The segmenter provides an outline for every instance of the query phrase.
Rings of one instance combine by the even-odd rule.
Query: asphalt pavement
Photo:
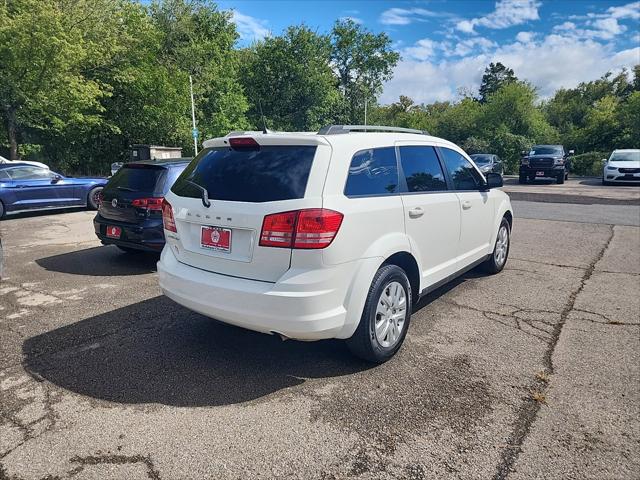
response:
[[[600,194],[585,190],[591,203],[516,200],[511,256],[503,273],[488,277],[474,270],[424,299],[414,314],[405,346],[392,361],[377,367],[353,359],[340,341],[306,342],[287,341],[221,324],[185,309],[160,295],[153,255],[129,255],[99,244],[92,231],[91,212],[36,214],[0,221],[6,263],[0,296],[0,479],[72,478],[77,479],[344,479],[503,479],[640,478],[640,228],[632,220],[640,215],[640,206],[626,203],[640,191],[607,187]],[[546,185],[556,196],[581,196],[580,184]]]

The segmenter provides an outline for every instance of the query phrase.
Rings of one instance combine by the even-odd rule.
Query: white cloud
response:
[[[595,30],[602,32],[602,34],[611,36],[610,38],[618,34],[622,33],[626,30],[625,26],[619,24],[616,18],[610,17],[611,18],[598,19],[591,24],[597,29]]]
[[[528,43],[534,40],[535,36],[536,36],[536,32],[526,31],[520,31],[516,36],[516,40],[519,42],[524,43]]]
[[[465,20],[459,21],[456,25],[457,29],[465,33],[475,33],[475,27],[480,26],[492,29],[501,29],[522,24],[528,21],[539,19],[538,10],[540,3],[538,0],[498,0],[495,5],[495,10],[486,16],[474,18],[470,20]]]
[[[425,21],[425,18],[442,16],[444,14],[421,8],[412,8],[408,9],[400,8],[391,8],[382,12],[379,20],[382,24],[389,25],[407,25],[414,22],[421,21]]]
[[[539,41],[524,42],[516,42],[499,47],[492,51],[476,54],[458,59],[437,62],[427,59],[406,58],[399,63],[395,70],[394,78],[386,84],[381,99],[381,103],[393,103],[402,94],[410,97],[416,101],[429,103],[435,101],[455,100],[457,91],[463,87],[477,92],[485,67],[491,62],[501,62],[514,70],[518,78],[529,81],[538,88],[539,94],[543,97],[550,97],[558,88],[573,88],[581,82],[597,79],[608,71],[619,71],[625,67],[629,69],[640,60],[640,47],[615,52],[610,45],[606,45],[593,40],[555,34],[551,34]]]
[[[636,1],[622,6],[615,7],[611,7],[607,9],[607,14],[616,19],[640,19],[640,1]]]
[[[439,47],[439,44],[429,39],[421,39],[416,42],[413,46],[403,49],[401,53],[403,57],[407,57],[413,59],[422,61],[430,58],[435,55],[436,51]]]
[[[237,10],[233,10],[232,13],[231,21],[236,24],[236,27],[241,39],[247,41],[261,40],[270,34],[270,30],[266,27],[267,22],[241,13]]]

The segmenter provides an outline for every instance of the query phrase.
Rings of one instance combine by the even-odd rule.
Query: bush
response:
[[[602,159],[607,158],[609,154],[605,152],[590,152],[581,154],[571,157],[571,173],[576,175],[593,176],[600,176],[602,172]]]

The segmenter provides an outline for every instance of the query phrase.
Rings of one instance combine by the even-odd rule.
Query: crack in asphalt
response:
[[[493,480],[503,480],[507,479],[522,450],[522,445],[527,437],[541,407],[542,403],[532,398],[528,398],[522,405],[513,427],[513,429],[506,442],[511,448],[504,449]],[[602,259],[614,236],[614,229],[611,225],[609,236],[602,248],[584,271],[579,285],[570,295],[568,300],[560,314],[560,321],[555,325],[551,334],[551,340],[543,358],[546,373],[551,376],[554,372],[553,355],[563,328],[574,307],[577,297],[582,291],[595,270],[596,264]],[[540,392],[543,396],[546,391],[549,382],[538,377],[528,389],[532,392]]]
[[[154,465],[150,455],[144,456],[139,454],[130,456],[113,454],[102,454],[98,455],[88,456],[80,457],[82,456],[71,457],[70,462],[80,464],[68,472],[68,476],[72,477],[83,471],[86,466],[105,464],[119,465],[134,464],[141,463],[146,466],[148,478],[152,480],[161,480],[160,474]]]

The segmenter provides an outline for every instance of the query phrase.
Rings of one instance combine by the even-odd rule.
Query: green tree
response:
[[[350,19],[336,21],[331,33],[331,60],[338,78],[340,90],[343,96],[343,118],[346,123],[363,123],[365,102],[373,106],[377,97],[381,93],[383,84],[392,77],[394,68],[401,56],[391,48],[391,40],[386,33],[373,34]]]
[[[486,66],[479,90],[480,100],[483,104],[487,101],[489,96],[497,91],[506,84],[517,81],[517,77],[515,75],[513,70],[505,66],[501,62],[491,63],[487,68]]]
[[[112,2],[105,0],[15,0],[0,3],[0,59],[0,112],[9,147],[10,159],[18,158],[20,142],[24,141],[29,134],[41,132],[60,133],[70,128],[83,130],[101,122],[102,107],[100,101],[108,92],[106,88],[87,74],[102,67],[118,51],[110,45],[117,35],[113,27],[119,2]]]
[[[262,126],[260,107],[267,118],[269,128],[298,131],[314,130],[331,121],[335,114],[339,100],[336,80],[329,65],[331,48],[328,36],[318,34],[302,25],[288,28],[281,36],[269,37],[258,43],[247,53],[242,77],[246,93],[253,103],[250,113],[252,124]]]

